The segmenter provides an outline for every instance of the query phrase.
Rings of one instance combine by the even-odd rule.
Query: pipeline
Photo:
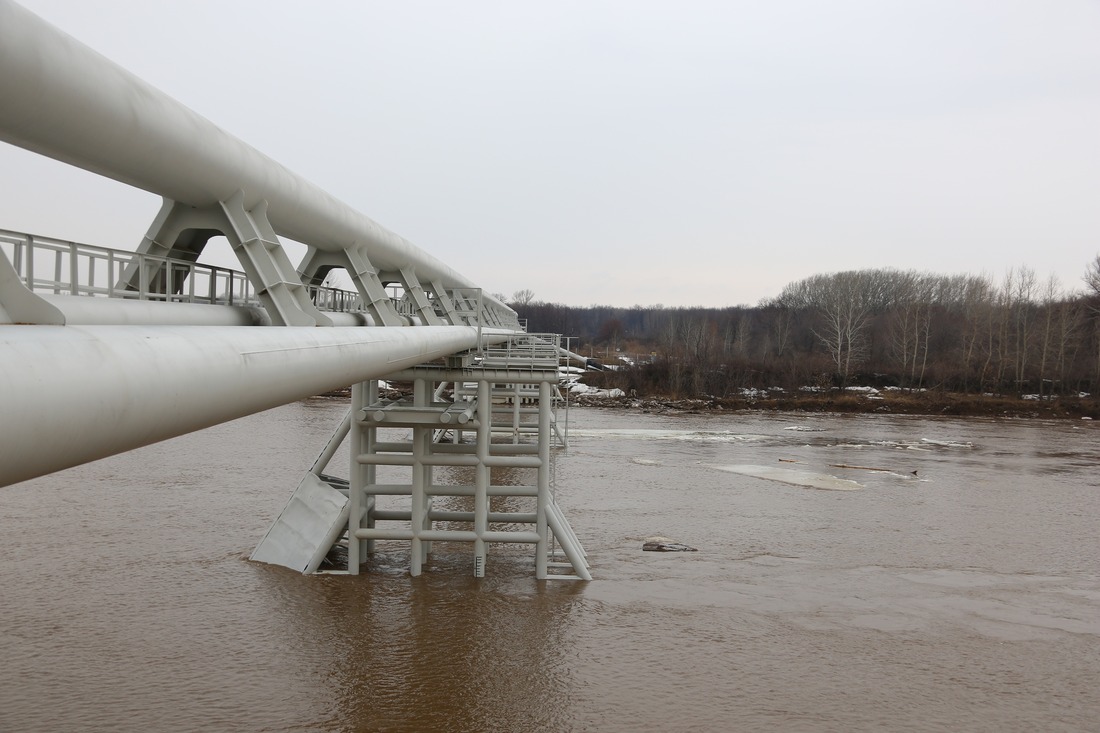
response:
[[[256,310],[179,305],[98,302],[73,296],[71,300],[33,296],[0,252],[0,482],[2,486],[156,442],[472,348],[506,341],[513,331],[470,326],[420,326],[409,328],[371,328],[366,316],[343,314],[331,328],[238,327],[264,319]],[[260,206],[276,233],[318,249],[335,252],[366,248],[371,266],[383,272],[410,270],[422,282],[454,289],[473,289],[473,283],[430,255],[335,198],[12,1],[0,0],[0,140],[197,208],[239,199],[247,211]],[[484,298],[506,313],[515,312],[495,299]]]
[[[268,218],[277,234],[325,251],[338,252],[365,245],[375,268],[392,273],[410,267],[422,283],[438,280],[446,288],[476,288],[474,283],[435,258],[288,169],[11,0],[0,1],[0,140],[194,207],[210,206],[242,192],[246,211],[266,200]],[[515,311],[487,294],[482,297],[507,313]]]
[[[0,326],[0,487],[228,421],[478,346],[477,327],[427,326],[412,328],[257,328],[186,326]],[[506,340],[511,332],[482,329],[481,338],[489,344]]]

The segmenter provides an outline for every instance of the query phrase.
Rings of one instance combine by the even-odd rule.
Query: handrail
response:
[[[0,228],[0,252],[6,255],[27,288],[34,292],[82,296],[119,298],[152,301],[248,306],[259,306],[260,302],[244,272],[212,265],[122,250],[8,230]],[[322,286],[309,286],[310,297],[320,310],[331,312],[359,312],[363,310],[358,294],[352,291]],[[123,273],[135,261],[143,272],[160,272],[159,277],[137,277],[138,289],[124,286]]]

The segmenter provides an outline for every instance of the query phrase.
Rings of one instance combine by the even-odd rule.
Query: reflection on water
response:
[[[567,712],[559,704],[560,691],[570,689],[570,671],[561,629],[582,589],[576,584],[535,584],[527,581],[527,567],[508,569],[480,582],[471,577],[467,562],[436,561],[426,566],[424,575],[414,579],[403,572],[409,560],[404,553],[396,552],[374,558],[368,573],[351,583],[344,577],[311,578],[308,589],[299,587],[302,580],[276,570],[264,585],[264,591],[274,596],[269,608],[295,627],[292,645],[299,648],[319,647],[332,655],[322,688],[333,708],[325,727],[340,730],[480,730],[513,729],[534,721],[552,731],[568,728]]]
[[[788,415],[657,416],[574,409],[570,451],[558,454],[553,473],[557,498],[588,550],[596,579],[592,583],[534,582],[530,548],[492,548],[488,578],[473,579],[468,545],[438,543],[422,577],[408,578],[406,548],[384,542],[360,577],[305,577],[245,559],[347,409],[340,401],[312,400],[0,491],[0,615],[0,731],[230,730],[424,731],[553,730],[1089,730],[1100,716],[1100,587],[1096,516],[1100,516],[1100,441],[1091,423]],[[665,535],[700,549],[688,554],[641,552],[643,538]],[[470,469],[438,470],[438,483],[472,484]],[[493,474],[495,484],[526,485],[534,478],[515,469]],[[802,475],[841,486],[858,483],[858,491],[820,491]],[[529,511],[526,499],[499,499],[494,511]],[[468,510],[469,497],[441,498],[441,508]]]

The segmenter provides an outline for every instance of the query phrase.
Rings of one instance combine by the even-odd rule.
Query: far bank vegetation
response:
[[[1010,271],[997,281],[987,277],[878,269],[816,275],[790,284],[775,298],[750,306],[717,309],[640,306],[621,308],[604,306],[574,307],[536,301],[527,290],[512,303],[531,331],[574,336],[573,351],[622,368],[600,376],[601,385],[674,398],[708,396],[723,398],[748,389],[863,386],[914,388],[966,393],[1054,396],[1094,392],[1100,384],[1100,255],[1085,271],[1085,291],[1067,292],[1054,277],[1042,279],[1025,266]]]

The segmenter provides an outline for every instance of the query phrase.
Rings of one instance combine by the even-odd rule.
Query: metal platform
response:
[[[505,364],[499,354],[471,352],[447,359],[447,363],[422,365],[388,375],[387,381],[412,383],[412,395],[393,400],[380,396],[378,379],[353,385],[350,413],[252,557],[257,560],[283,565],[308,573],[315,572],[326,554],[339,543],[347,546],[347,573],[356,575],[378,542],[409,542],[410,574],[419,575],[435,543],[465,543],[472,546],[472,570],[476,578],[485,575],[492,544],[532,544],[536,578],[592,579],[584,550],[555,500],[551,487],[552,444],[563,435],[556,428],[558,365],[557,336],[519,334],[500,350],[508,354]],[[350,481],[344,484],[322,473],[345,437],[350,436]],[[440,468],[451,468],[447,483],[438,482]],[[455,475],[470,477],[454,484]]]

